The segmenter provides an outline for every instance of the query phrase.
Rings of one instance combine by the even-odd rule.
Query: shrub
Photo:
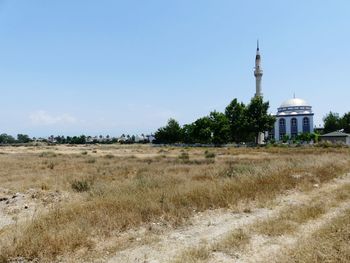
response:
[[[72,189],[77,192],[85,192],[89,190],[90,190],[90,185],[88,181],[84,180],[74,180],[71,184]]]
[[[47,152],[43,152],[39,154],[39,157],[56,157],[57,156],[54,152],[46,151]]]
[[[208,159],[215,158],[216,154],[215,156],[215,153],[211,152],[210,153],[207,149],[204,154],[206,156],[204,157]]]
[[[89,158],[91,159],[87,159],[86,162],[87,163],[95,163],[96,161],[96,159],[94,158]]]

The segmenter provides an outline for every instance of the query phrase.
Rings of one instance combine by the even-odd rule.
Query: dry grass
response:
[[[288,251],[284,258],[279,260],[279,262],[294,262],[305,263],[312,262],[319,263],[323,262],[336,263],[341,263],[350,262],[350,210],[347,210],[345,213],[331,221],[331,223],[325,226],[308,238],[299,243],[296,249]]]
[[[204,244],[194,248],[187,249],[182,253],[173,261],[174,263],[187,262],[207,262],[211,257],[212,253],[216,252],[220,252],[228,254],[236,253],[238,251],[242,250],[245,246],[249,244],[250,239],[250,235],[241,229],[236,230],[232,231],[221,240],[211,245]]]
[[[240,229],[234,230],[219,241],[211,245],[207,244],[185,250],[174,262],[207,262],[215,252],[220,252],[234,257],[238,252],[242,252],[250,242],[252,236],[258,234],[272,236],[278,236],[286,234],[292,234],[302,225],[306,223],[310,220],[315,220],[328,211],[333,206],[339,205],[339,202],[343,202],[350,199],[350,184],[346,184],[338,188],[329,192],[318,192],[307,204],[291,205],[285,208],[277,217],[271,218],[262,222],[258,222],[244,230]],[[301,256],[294,262],[326,262],[322,260],[310,260],[310,255],[304,260],[300,261]],[[347,258],[347,250],[339,252],[338,258]],[[309,246],[307,253],[314,255],[320,254],[317,248],[314,252]],[[323,235],[324,230],[319,231],[313,236]],[[348,236],[346,241],[350,241],[350,236]],[[302,245],[297,249],[302,250]],[[330,257],[327,255],[322,259]],[[307,246],[306,241],[303,246]],[[288,251],[292,254],[297,252],[292,252]],[[287,259],[286,262],[292,262]],[[300,251],[297,253],[305,253]],[[324,241],[327,239],[324,237]]]
[[[182,262],[191,263],[203,263],[208,261],[211,255],[212,249],[204,245],[202,245],[196,248],[189,249],[182,253],[178,258],[173,261],[173,263],[184,263]]]
[[[311,199],[307,203],[289,206],[280,212],[278,216],[259,222],[253,226],[251,231],[260,234],[270,236],[280,236],[286,234],[290,234],[294,232],[300,225],[312,220],[316,219],[324,214],[331,208],[338,205],[340,201],[343,202],[350,199],[350,184],[345,184],[335,190],[328,192],[321,192]]]
[[[284,234],[288,234],[293,232],[302,224],[306,222],[317,218],[326,212],[325,204],[319,203],[315,204],[311,203],[310,205],[296,205],[289,207],[284,211],[281,212],[276,218],[272,218],[265,221],[261,222],[254,227],[255,232],[259,234],[271,236],[279,236]]]
[[[79,195],[79,202],[72,199],[69,203],[56,204],[45,213],[39,215],[26,224],[19,226],[22,233],[14,238],[8,230],[6,235],[2,234],[0,238],[11,242],[3,243],[0,253],[3,258],[22,256],[30,259],[37,258],[48,261],[53,260],[60,255],[73,252],[79,249],[88,249],[94,246],[94,237],[108,237],[118,232],[150,222],[164,221],[171,224],[180,224],[195,211],[201,211],[211,208],[232,207],[242,201],[258,201],[264,203],[286,190],[298,188],[306,190],[316,183],[320,184],[350,170],[350,157],[348,149],[242,149],[226,148],[210,149],[216,158],[205,158],[205,149],[195,148],[190,149],[113,146],[106,146],[97,149],[95,145],[92,149],[84,147],[60,147],[53,151],[49,149],[3,149],[4,154],[0,155],[0,185],[14,191],[22,191],[31,188],[47,191],[57,190],[61,192],[68,192],[70,196]],[[78,181],[86,182],[87,190],[75,194],[71,184]]]
[[[218,251],[223,252],[229,254],[233,251],[235,251],[239,250],[243,248],[249,243],[250,239],[250,235],[241,229],[237,230],[233,231],[227,235],[224,239],[219,242],[218,242],[212,247],[212,251]]]

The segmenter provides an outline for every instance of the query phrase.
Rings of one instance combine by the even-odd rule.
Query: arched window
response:
[[[296,118],[292,118],[291,121],[291,137],[294,138],[298,135],[298,129],[297,120]]]
[[[303,132],[305,133],[309,133],[310,131],[310,122],[308,117],[304,117],[303,120]]]
[[[279,136],[280,140],[283,138],[286,133],[286,123],[284,118],[280,118],[282,119],[279,119]]]
[[[282,117],[279,121],[280,128],[281,127],[285,127],[285,119],[283,118]]]

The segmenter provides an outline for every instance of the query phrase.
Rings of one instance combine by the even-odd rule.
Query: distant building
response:
[[[320,141],[325,142],[337,143],[342,144],[350,145],[350,134],[345,133],[340,131],[336,131],[334,132],[328,133],[320,136]]]
[[[274,139],[277,141],[282,140],[286,135],[290,138],[295,138],[298,134],[305,133],[313,133],[313,119],[314,113],[312,112],[312,108],[305,100],[298,98],[292,98],[282,103],[278,110],[276,116],[275,114],[276,120],[273,132],[272,130]]]
[[[155,136],[151,134],[152,135],[146,135],[147,140],[151,143],[152,143],[156,140]]]
[[[313,133],[313,118],[314,114],[312,111],[312,107],[305,100],[295,97],[282,103],[280,107],[279,107],[275,116],[276,120],[273,130],[266,133],[269,138],[278,141],[282,140],[286,135],[290,138],[295,138],[298,134],[305,133]],[[259,47],[259,41],[257,46],[255,62],[255,66],[254,75],[256,79],[256,91],[255,96],[263,96],[262,93],[261,81],[263,73],[261,65],[261,57]],[[264,136],[263,132],[259,134],[258,142],[259,144],[263,143]]]

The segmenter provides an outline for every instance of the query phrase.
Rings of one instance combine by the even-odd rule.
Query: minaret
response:
[[[255,66],[254,75],[256,79],[256,90],[255,97],[262,97],[263,95],[261,91],[261,81],[263,73],[262,69],[261,68],[261,58],[259,48],[259,42],[257,39],[257,48],[256,53]],[[260,145],[264,143],[264,139],[265,135],[263,132],[260,132],[257,137],[257,141],[256,142]]]
[[[256,79],[256,90],[255,97],[263,95],[261,91],[261,81],[263,73],[262,69],[261,68],[261,58],[259,48],[259,41],[257,41],[257,48],[256,53],[255,66],[254,75]]]

